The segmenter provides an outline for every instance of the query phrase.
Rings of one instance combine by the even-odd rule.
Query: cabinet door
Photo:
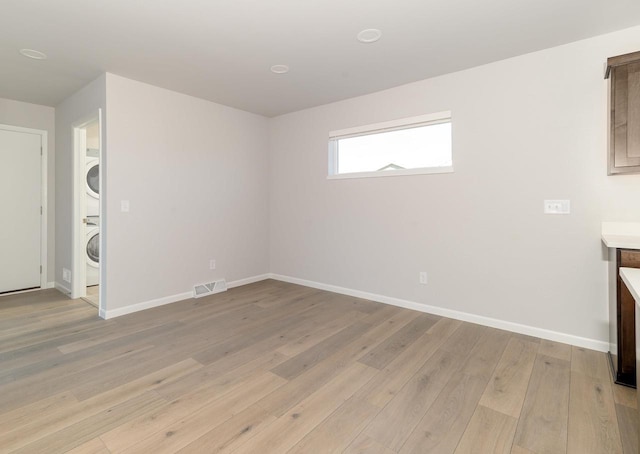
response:
[[[620,290],[619,301],[619,317],[618,324],[619,346],[619,373],[634,377],[636,373],[636,353],[635,312],[635,301],[632,295],[619,276],[619,280],[618,285]]]
[[[609,174],[619,173],[640,172],[640,60],[613,68],[611,80],[611,128],[610,159]]]
[[[632,250],[620,249],[620,267],[635,268],[640,268],[640,250]]]
[[[635,316],[636,310],[636,303],[631,293],[621,278],[619,272],[621,267],[640,268],[640,250],[617,249],[616,255],[617,299],[616,329],[617,339],[617,355],[613,355],[616,383],[623,384],[634,387],[636,386],[636,321]]]

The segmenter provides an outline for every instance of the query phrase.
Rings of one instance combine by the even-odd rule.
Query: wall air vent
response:
[[[194,298],[198,298],[209,295],[226,291],[227,289],[226,279],[220,280],[208,283],[196,285],[194,286],[193,295]]]

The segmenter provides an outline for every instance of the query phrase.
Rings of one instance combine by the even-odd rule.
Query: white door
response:
[[[41,135],[0,129],[0,293],[18,290],[40,287],[41,235]]]

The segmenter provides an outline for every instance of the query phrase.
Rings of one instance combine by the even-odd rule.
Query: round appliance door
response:
[[[98,269],[99,265],[99,227],[92,227],[87,229],[86,240],[86,250],[87,264]]]
[[[95,159],[87,159],[86,164],[86,170],[85,177],[86,187],[88,195],[94,198],[99,199],[99,160],[94,158]]]

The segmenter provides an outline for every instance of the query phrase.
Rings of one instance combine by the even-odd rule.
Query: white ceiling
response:
[[[640,0],[102,0],[0,0],[0,97],[53,106],[105,71],[267,116],[273,116],[371,92],[640,24]],[[355,39],[358,32],[366,28],[381,28],[383,38],[375,44],[362,44]],[[22,48],[41,50],[50,57],[44,61],[29,60],[17,52]],[[273,75],[268,68],[275,64],[288,64],[292,70],[286,75]]]

